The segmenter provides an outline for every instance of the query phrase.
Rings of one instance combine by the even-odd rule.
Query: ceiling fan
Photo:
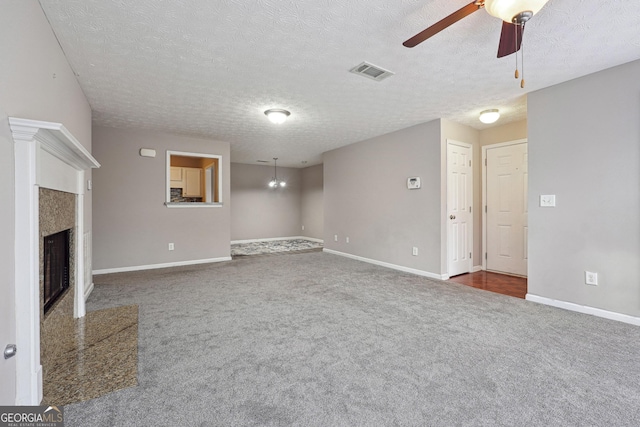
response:
[[[528,20],[541,10],[548,0],[475,0],[431,26],[405,41],[403,45],[410,48],[414,47],[467,16],[483,8],[491,15],[503,20],[501,33],[497,56],[499,58],[507,56],[520,50],[525,25]],[[524,88],[524,78],[520,84]],[[519,74],[516,66],[516,79]]]

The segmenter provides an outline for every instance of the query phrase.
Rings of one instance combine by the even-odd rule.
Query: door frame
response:
[[[482,266],[482,270],[486,271],[487,267],[487,214],[486,216],[487,210],[486,208],[487,204],[487,150],[525,143],[529,143],[527,138],[521,139],[486,145],[482,146],[482,159],[481,163],[482,169],[482,203],[481,207],[482,223],[482,252],[481,256]]]
[[[446,138],[445,161],[445,181],[444,185],[446,190],[445,193],[445,207],[444,218],[446,241],[445,239],[446,257],[446,267],[447,271],[445,281],[449,278],[451,273],[450,266],[450,238],[449,223],[445,217],[450,214],[448,210],[449,192],[448,180],[449,176],[449,158],[448,160],[449,145],[455,145],[467,147],[470,151],[471,169],[469,187],[469,192],[468,196],[471,209],[471,220],[469,221],[468,244],[472,254],[469,258],[469,267],[468,271],[469,273],[473,272],[473,252],[474,240],[473,227],[475,212],[475,208],[473,204],[474,199],[473,152],[473,144]]]

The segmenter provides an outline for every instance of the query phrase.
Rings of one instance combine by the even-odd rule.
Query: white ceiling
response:
[[[480,129],[486,127],[476,119],[481,109],[500,108],[502,115],[496,126],[526,118],[526,93],[640,58],[640,10],[637,0],[551,0],[527,25],[524,36],[526,89],[522,90],[514,78],[515,56],[496,59],[501,21],[480,10],[411,50],[402,46],[403,41],[470,2],[466,0],[253,0],[40,0],[42,6],[93,109],[94,123],[99,125],[142,128],[222,140],[231,143],[232,162],[250,163],[279,156],[279,165],[298,167],[321,163],[321,152],[442,117]],[[347,72],[364,60],[396,73],[380,83]],[[284,108],[292,112],[285,125],[271,125],[262,112],[269,108]]]

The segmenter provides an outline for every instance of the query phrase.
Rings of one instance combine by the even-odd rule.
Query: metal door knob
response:
[[[17,348],[15,344],[8,344],[5,349],[4,352],[4,358],[7,359],[11,358],[11,357],[15,356],[16,352],[17,352]]]
[[[456,216],[454,215],[450,215],[450,219],[452,220],[456,219]]]

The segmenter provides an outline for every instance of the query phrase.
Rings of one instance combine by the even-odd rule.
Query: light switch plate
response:
[[[556,206],[555,195],[541,195],[540,198],[540,206],[543,207],[554,207]]]

